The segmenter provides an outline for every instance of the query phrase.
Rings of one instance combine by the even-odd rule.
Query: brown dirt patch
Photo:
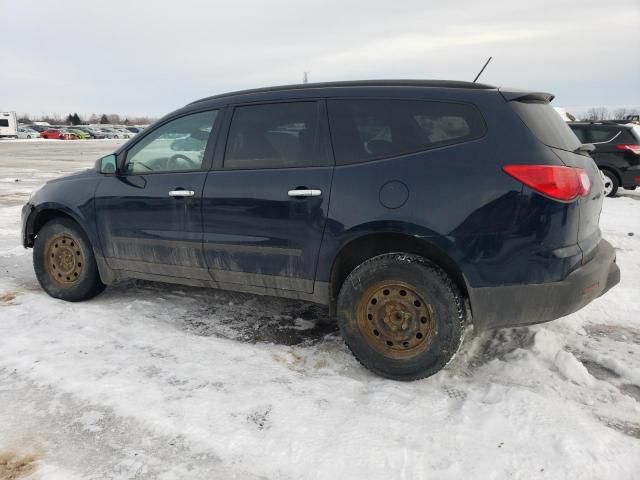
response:
[[[37,465],[36,464],[38,459],[36,455],[22,455],[15,452],[8,452],[0,452],[0,480],[16,480],[24,478],[32,474],[35,470]]]
[[[16,294],[12,292],[3,292],[5,293],[0,293],[0,306],[2,306],[13,305],[16,297]]]

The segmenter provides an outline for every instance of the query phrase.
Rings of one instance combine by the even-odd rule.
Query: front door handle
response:
[[[190,190],[174,190],[169,192],[169,196],[174,197],[190,197],[194,196],[195,192]]]
[[[321,190],[313,189],[296,189],[292,190],[288,190],[288,196],[291,197],[310,197],[319,196],[322,194]]]

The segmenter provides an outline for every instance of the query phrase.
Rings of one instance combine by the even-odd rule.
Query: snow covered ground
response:
[[[52,299],[39,288],[31,267],[31,253],[20,246],[19,210],[31,191],[49,178],[92,165],[96,158],[113,150],[122,141],[0,142],[0,478],[10,478],[8,471],[45,479],[356,479],[562,479],[640,479],[640,193],[622,191],[620,198],[606,199],[601,219],[604,235],[616,246],[623,282],[583,310],[561,320],[534,327],[503,330],[467,338],[459,355],[441,374],[410,384],[384,380],[367,372],[351,356],[334,328],[316,322],[327,315],[322,308],[298,302],[143,282],[128,282],[111,288],[92,301],[75,305]]]

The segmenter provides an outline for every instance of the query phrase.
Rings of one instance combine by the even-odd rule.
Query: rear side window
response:
[[[463,142],[484,136],[485,126],[479,111],[473,106],[465,104],[416,100],[384,99],[333,99],[328,101],[330,125],[337,165],[351,164],[417,152]]]
[[[9,125],[9,121],[5,119],[0,119],[0,127],[8,127]]]
[[[606,128],[590,128],[591,142],[596,143],[607,143],[619,136],[620,130],[616,129]]]
[[[510,105],[526,125],[541,142],[551,147],[571,151],[575,150],[582,144],[558,113],[554,110],[548,102],[515,100],[509,102]]]
[[[275,168],[297,167],[327,165],[328,159],[322,152],[318,102],[293,102],[285,103],[242,106],[235,108],[229,131],[223,168],[232,169]]]

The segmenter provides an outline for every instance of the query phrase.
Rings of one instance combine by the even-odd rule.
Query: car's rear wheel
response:
[[[33,263],[37,279],[44,290],[52,297],[70,301],[80,301],[92,298],[104,290],[105,285],[101,282],[93,251],[88,239],[85,234],[76,223],[69,219],[54,219],[44,225],[39,232],[34,243]]]
[[[610,197],[614,197],[616,194],[619,187],[619,183],[616,175],[608,170],[601,170],[603,177],[603,184],[604,182],[603,193],[604,195]]]
[[[337,309],[339,326],[345,341],[357,359],[366,367],[375,373],[391,379],[410,381],[430,376],[442,369],[457,351],[461,341],[465,317],[465,311],[462,299],[455,285],[443,271],[421,257],[400,253],[381,255],[368,260],[353,270],[344,282],[339,295]]]

